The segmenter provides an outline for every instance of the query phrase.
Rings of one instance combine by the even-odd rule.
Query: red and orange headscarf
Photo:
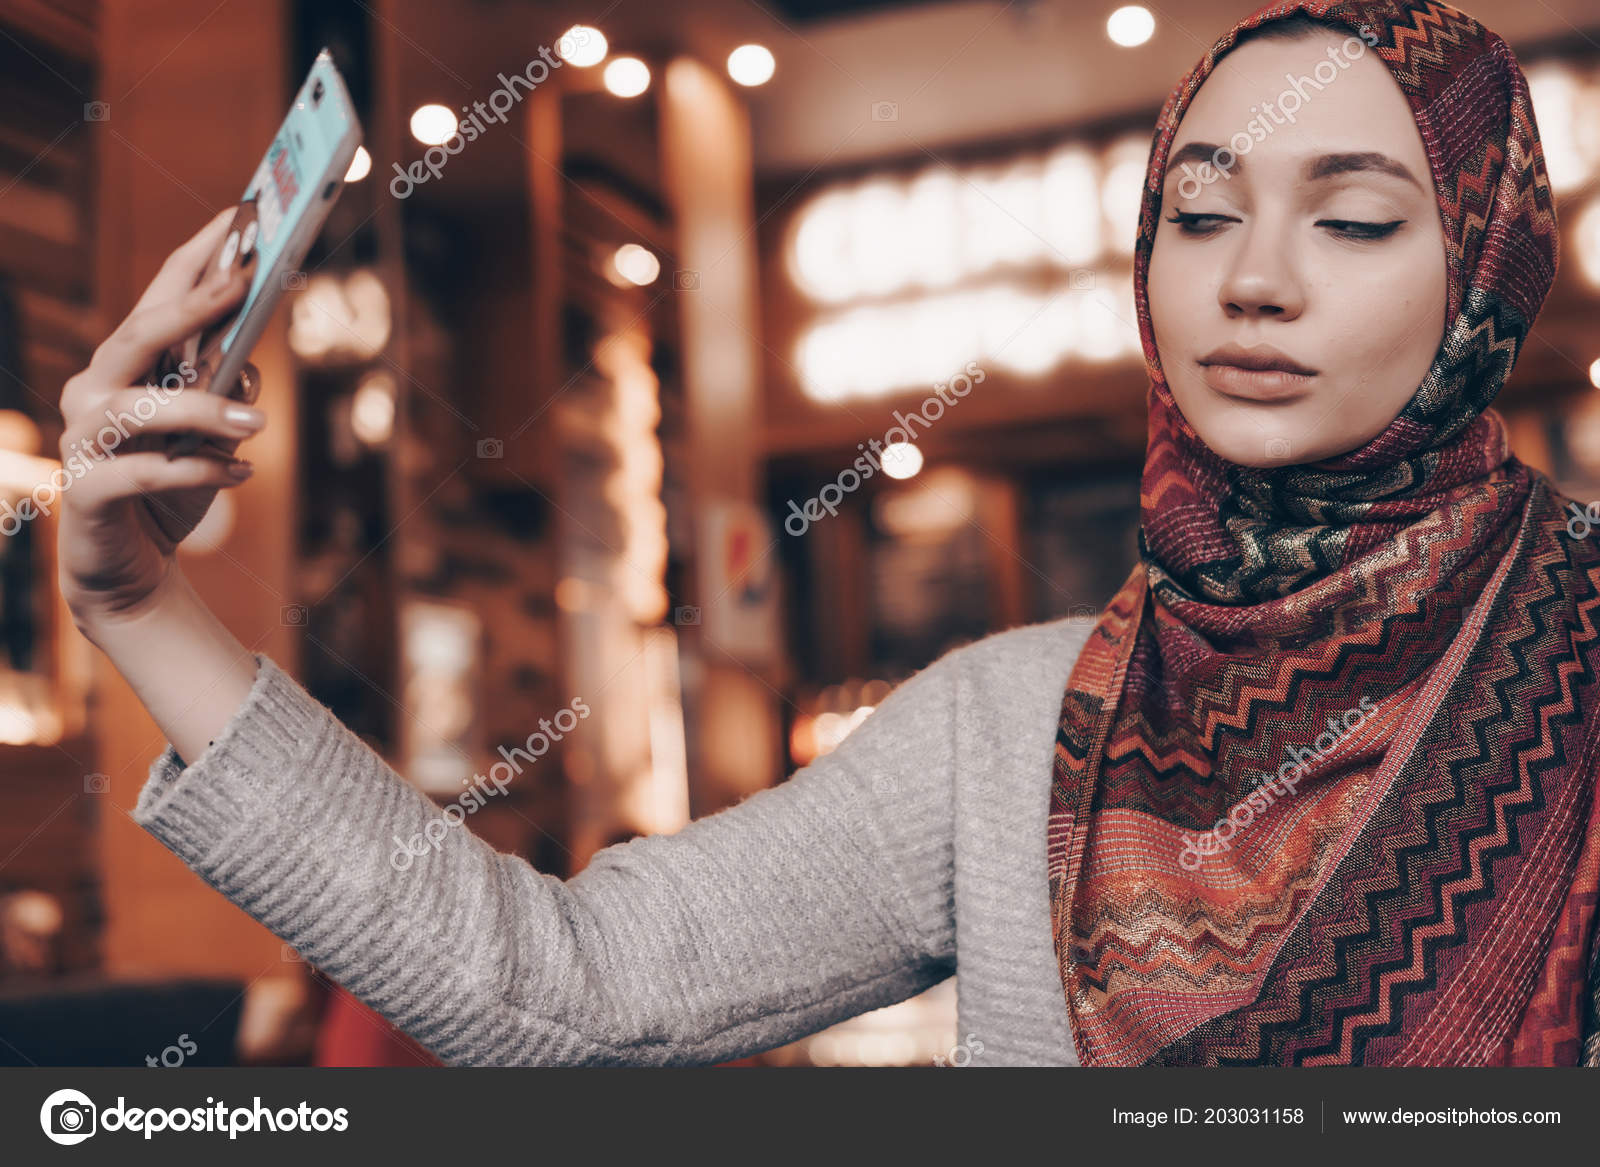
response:
[[[1078,1058],[1085,1065],[1193,1064],[1600,1065],[1599,829],[1594,780],[1600,745],[1600,541],[1568,533],[1568,499],[1511,453],[1502,419],[1490,408],[1555,277],[1555,215],[1525,78],[1504,41],[1443,3],[1309,1],[1264,7],[1221,38],[1165,102],[1151,149],[1135,256],[1136,303],[1151,387],[1138,566],[1102,614],[1064,694],[1054,766],[1047,856],[1053,930]],[[1243,33],[1299,11],[1365,39],[1406,94],[1428,154],[1449,256],[1446,336],[1428,374],[1394,422],[1361,448],[1316,463],[1261,469],[1226,462],[1205,446],[1182,416],[1162,375],[1145,288],[1170,145],[1195,91]]]

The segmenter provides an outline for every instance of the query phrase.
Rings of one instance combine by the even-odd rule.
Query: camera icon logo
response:
[[[84,107],[84,120],[91,122],[101,122],[108,121],[110,117],[110,106],[108,102],[96,101],[87,103]]]
[[[280,948],[280,960],[284,963],[305,963],[305,959],[291,944],[283,943]]]
[[[281,623],[286,626],[305,626],[308,622],[308,610],[305,605],[295,604],[283,605],[280,612]]]
[[[680,626],[695,626],[701,624],[701,609],[697,606],[680,606],[674,609],[674,623]]]
[[[679,290],[695,290],[701,288],[699,271],[689,270],[681,270],[674,273],[674,287]]]
[[[1096,274],[1093,269],[1085,268],[1075,268],[1069,274],[1069,286],[1071,290],[1078,291],[1093,290],[1096,285]]]
[[[476,445],[477,456],[481,459],[499,459],[503,457],[503,440],[496,438],[485,438],[478,441]]]
[[[898,103],[886,101],[879,101],[872,104],[871,111],[872,120],[879,122],[893,122],[898,120]]]
[[[97,1132],[97,1110],[95,1104],[84,1094],[74,1089],[60,1089],[49,1095],[41,1106],[40,1121],[44,1134],[53,1142],[63,1145],[74,1145],[82,1142]]]
[[[281,286],[284,291],[303,291],[307,285],[307,277],[304,271],[288,271],[281,274]]]
[[[1287,459],[1291,454],[1291,444],[1287,438],[1270,438],[1265,441],[1265,455],[1270,458]]]
[[[86,794],[105,794],[110,792],[110,779],[106,774],[97,772],[86,775],[84,781],[84,790]]]

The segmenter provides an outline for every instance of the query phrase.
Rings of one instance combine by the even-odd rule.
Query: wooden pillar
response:
[[[662,163],[674,224],[679,269],[673,276],[681,327],[691,510],[698,523],[716,506],[764,505],[760,492],[760,323],[748,112],[724,76],[695,59],[680,56],[666,67],[659,104]],[[702,636],[694,667],[686,670],[685,700],[692,813],[698,816],[717,809],[775,781],[781,753],[777,696],[769,677],[707,644]],[[701,606],[730,602],[726,594],[697,596]],[[762,548],[756,554],[774,557],[776,548]]]

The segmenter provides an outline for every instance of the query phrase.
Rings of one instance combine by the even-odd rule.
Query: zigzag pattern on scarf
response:
[[[1372,786],[1371,766],[1315,773],[1253,825],[1231,880],[1211,879],[1201,890],[1179,879],[1175,832],[1140,811],[1119,810],[1111,764],[1093,804],[1092,863],[1113,871],[1125,894],[1079,913],[1060,945],[1076,954],[1081,1055],[1094,1064],[1575,1064],[1583,1035],[1583,972],[1589,964],[1600,857],[1592,792],[1595,694],[1600,661],[1600,548],[1564,537],[1565,499],[1536,482],[1514,555],[1527,557],[1526,588],[1507,592],[1493,617],[1490,658],[1461,669],[1437,719],[1345,853],[1336,848],[1340,826]],[[1244,676],[1208,695],[1210,737],[1283,738],[1269,727],[1304,723],[1309,688],[1321,679],[1337,695],[1353,659],[1384,660],[1402,637],[1438,624],[1413,614],[1365,641],[1276,663],[1274,678],[1246,686]],[[1052,838],[1069,836],[1097,711],[1078,694],[1059,731]],[[1203,753],[1176,748],[1150,753],[1133,741],[1139,761],[1122,779],[1194,791],[1211,786]],[[1212,820],[1213,804],[1165,816],[1204,831]],[[1486,992],[1500,991],[1493,1014],[1480,1013]],[[1384,741],[1390,723],[1367,735],[1365,745]],[[1064,864],[1051,870],[1053,890],[1069,875]],[[1143,1023],[1130,1031],[1129,1011],[1137,1008]],[[1084,651],[1109,651],[1104,639]],[[1581,858],[1572,843],[1589,838]]]

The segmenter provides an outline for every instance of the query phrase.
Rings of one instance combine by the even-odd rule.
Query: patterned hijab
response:
[[[1055,753],[1047,846],[1053,932],[1078,1057],[1084,1065],[1197,1064],[1600,1064],[1596,899],[1600,889],[1600,820],[1594,807],[1600,660],[1600,542],[1568,534],[1568,499],[1511,453],[1494,401],[1555,275],[1556,220],[1525,79],[1505,42],[1461,12],[1436,2],[1311,1],[1267,6],[1224,35],[1166,101],[1151,149],[1135,256],[1136,303],[1150,381],[1138,565],[1104,611],[1069,677]],[[1145,288],[1170,144],[1195,91],[1244,31],[1298,11],[1369,37],[1408,100],[1428,153],[1449,255],[1445,338],[1425,378],[1392,424],[1357,450],[1309,464],[1254,469],[1220,459],[1190,429],[1163,378]]]

